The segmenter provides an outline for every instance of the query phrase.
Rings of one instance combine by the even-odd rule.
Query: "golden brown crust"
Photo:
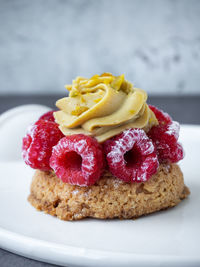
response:
[[[37,209],[58,217],[63,220],[78,220],[87,217],[91,217],[103,219],[114,218],[122,218],[126,219],[130,218],[134,218],[177,205],[180,201],[189,195],[189,190],[184,184],[183,175],[178,165],[176,164],[172,164],[170,165],[160,165],[158,172],[149,180],[144,183],[138,183],[128,184],[114,177],[108,172],[93,186],[83,187],[67,184],[58,179],[54,173],[41,171],[37,170],[33,178],[31,186],[31,193],[28,199],[31,204]]]

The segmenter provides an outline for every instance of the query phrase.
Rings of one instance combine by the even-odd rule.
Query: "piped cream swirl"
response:
[[[142,128],[146,131],[158,123],[154,113],[149,108],[146,102],[147,100],[147,95],[145,91],[134,87],[131,83],[124,79],[124,74],[116,77],[109,73],[105,73],[101,75],[95,75],[89,79],[78,77],[73,81],[72,85],[67,85],[66,87],[70,92],[69,97],[62,98],[56,102],[56,105],[60,110],[54,113],[54,117],[64,135],[69,135],[81,133],[95,137],[99,142],[103,142],[108,139],[118,134],[126,129],[133,128]]]

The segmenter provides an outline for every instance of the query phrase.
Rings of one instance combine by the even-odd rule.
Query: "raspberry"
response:
[[[42,115],[39,119],[39,120],[43,120],[48,121],[55,122],[55,120],[53,114],[55,111],[56,110],[52,110],[52,111],[47,112]]]
[[[82,134],[73,135],[62,138],[59,142],[53,149],[52,155],[50,159],[50,167],[54,170],[56,174],[63,182],[75,185],[83,186],[87,186],[92,185],[99,179],[103,169],[104,165],[104,161],[102,148],[100,144],[95,139]]]
[[[148,136],[156,143],[161,141],[165,143],[174,143],[178,140],[179,134],[180,126],[178,122],[173,121],[171,124],[165,125],[160,125],[152,127],[148,133]]]
[[[167,163],[167,162],[171,163],[175,163],[183,159],[184,155],[184,152],[182,147],[180,143],[174,143],[168,144],[164,143],[160,143],[157,147],[157,152],[159,160],[162,163]]]
[[[24,160],[26,164],[35,169],[38,169],[46,171],[51,169],[49,165],[49,161],[52,151],[52,147],[57,144],[58,141],[64,136],[59,129],[57,124],[53,122],[41,120],[38,120],[34,125],[30,126],[26,135],[23,139],[22,150],[22,155]]]
[[[159,124],[163,125],[164,123],[164,125],[169,124],[172,122],[172,118],[169,115],[169,114],[156,107],[152,105],[149,105],[149,107],[154,113],[159,123]]]
[[[152,140],[156,148],[158,158],[161,163],[168,162],[174,163],[177,162],[182,159],[184,155],[182,146],[177,142],[179,136],[179,132],[180,126],[178,122],[172,121],[173,122],[167,125],[160,125],[152,127],[150,131],[149,130],[148,135]]]
[[[110,172],[115,176],[127,182],[142,182],[146,181],[157,171],[158,165],[157,155],[156,155],[154,146],[151,140],[147,136],[143,130],[135,128],[127,130],[109,140],[104,143],[104,151],[105,151]]]

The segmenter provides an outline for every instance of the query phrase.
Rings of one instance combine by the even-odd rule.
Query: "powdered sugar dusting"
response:
[[[84,149],[86,151],[88,149],[86,140],[79,140],[76,144],[76,148],[77,152],[82,153]]]
[[[172,122],[172,123],[168,125],[167,129],[166,134],[175,136],[176,140],[178,140],[180,127],[179,123],[175,121]]]
[[[26,136],[23,138],[22,153],[23,158],[26,164],[27,164],[33,168],[42,170],[46,171],[51,169],[49,165],[49,160],[51,155],[52,149],[52,148],[63,136],[63,135],[58,128],[57,124],[54,124],[56,123],[49,121],[39,120],[34,124],[30,125],[27,130]]]
[[[117,136],[112,140],[107,143],[107,149],[106,147],[107,155],[107,159],[111,173],[115,176],[127,182],[140,182],[148,180],[156,171],[158,166],[158,160],[155,152],[155,148],[153,143],[147,136],[145,132],[141,129],[129,129]],[[130,154],[125,155],[127,151],[131,151]],[[133,162],[131,157],[133,154]]]
[[[103,158],[102,148],[95,139],[81,134],[67,136],[61,139],[59,143],[53,148],[53,152],[50,160],[50,164],[53,169],[58,177],[64,182],[71,184],[82,186],[88,186],[93,184],[99,179],[101,172],[104,163]],[[71,153],[67,158],[67,153],[74,152],[76,153]],[[81,156],[81,161],[79,160]]]

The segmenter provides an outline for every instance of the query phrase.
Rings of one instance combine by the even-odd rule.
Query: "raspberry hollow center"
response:
[[[135,148],[133,149],[132,147],[132,149],[128,151],[124,154],[124,158],[125,162],[127,168],[131,168],[138,164],[139,162],[139,156],[138,152]]]
[[[65,154],[65,162],[64,164],[66,168],[69,168],[75,170],[81,170],[82,164],[82,158],[78,153],[74,151],[70,151]]]

